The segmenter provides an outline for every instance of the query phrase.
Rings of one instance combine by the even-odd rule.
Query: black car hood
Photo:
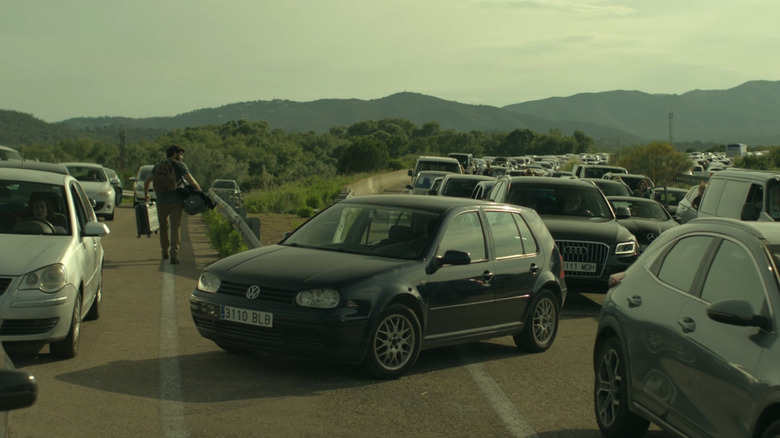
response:
[[[272,245],[243,252],[223,259],[209,266],[206,270],[215,274],[222,280],[244,283],[261,283],[265,286],[296,290],[318,287],[339,288],[385,272],[413,264],[423,264],[422,260],[403,260],[324,250],[278,245]]]
[[[674,220],[665,221],[660,221],[648,219],[636,218],[630,218],[628,219],[619,219],[618,222],[634,234],[641,243],[648,243],[653,240],[662,232],[678,225]],[[651,240],[647,238],[648,233],[655,234]]]
[[[623,242],[629,240],[631,233],[614,219],[587,217],[561,216],[542,216],[542,220],[553,236],[555,240],[569,240],[592,241],[602,242],[612,246],[617,242]]]

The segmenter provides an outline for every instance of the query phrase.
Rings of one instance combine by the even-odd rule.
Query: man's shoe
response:
[[[166,253],[162,253],[162,256],[163,260],[167,260],[169,257],[170,256]]]
[[[173,264],[180,264],[180,260],[179,262],[178,258],[172,257],[170,263]]]

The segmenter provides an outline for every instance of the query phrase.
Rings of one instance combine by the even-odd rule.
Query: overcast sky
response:
[[[377,99],[406,90],[462,103],[501,106],[543,98],[622,89],[658,94],[681,94],[695,89],[716,90],[733,88],[749,80],[780,80],[780,0],[757,0],[313,0],[0,0],[0,109],[24,112],[51,123],[82,116],[164,117],[239,102],[280,99],[303,102],[331,98]]]

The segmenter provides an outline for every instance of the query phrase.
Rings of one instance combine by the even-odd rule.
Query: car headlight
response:
[[[208,272],[203,272],[200,276],[198,282],[197,289],[204,292],[211,293],[216,293],[219,289],[221,284],[221,280],[215,275]]]
[[[626,242],[617,243],[615,253],[617,255],[627,255],[636,253],[637,249],[637,245],[636,241],[630,241]]]
[[[313,290],[300,291],[296,296],[295,302],[299,305],[305,307],[321,308],[326,309],[335,308],[339,303],[340,299],[340,295],[338,291],[331,289],[311,289]]]
[[[98,193],[98,197],[103,198],[110,198],[112,195],[112,190],[108,189],[105,190]]]
[[[53,293],[62,289],[68,282],[67,268],[62,264],[54,264],[29,273],[25,275],[20,286],[21,290],[40,290],[46,293]]]

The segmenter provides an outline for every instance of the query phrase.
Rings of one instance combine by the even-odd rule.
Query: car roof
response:
[[[487,175],[464,174],[448,173],[444,175],[444,178],[448,180],[451,179],[472,180],[485,181],[489,181],[497,178]]]
[[[64,163],[59,163],[65,166],[70,166],[89,167],[93,167],[101,169],[105,169],[103,168],[105,167],[99,164],[87,162],[62,162]]]
[[[708,217],[704,218],[697,218],[677,228],[689,229],[695,227],[702,228],[713,231],[733,229],[738,229],[751,234],[757,238],[765,240],[772,245],[780,244],[780,228],[776,222],[772,221],[743,221],[731,218],[717,217]]]
[[[61,164],[28,160],[9,160],[5,161],[0,161],[0,168],[6,168],[25,169],[52,172],[65,175],[69,174],[68,170],[65,166]]]
[[[607,199],[611,201],[617,201],[638,202],[642,202],[647,203],[658,204],[658,202],[652,199],[633,196],[607,196]]]
[[[571,179],[569,178],[545,177],[514,176],[510,178],[511,184],[517,184],[553,187],[551,186],[561,186],[582,187],[591,188],[594,190],[599,190],[598,187],[588,181],[583,180],[576,178]]]
[[[44,170],[38,170],[26,168],[18,168],[0,167],[0,178],[5,179],[25,181],[38,182],[55,185],[63,185],[66,179],[72,178],[68,173],[55,172]]]
[[[442,196],[418,196],[406,194],[381,194],[377,195],[370,195],[350,197],[339,203],[358,203],[391,206],[395,207],[400,206],[416,209],[443,212],[454,208],[475,206],[495,206],[503,208],[508,207],[517,210],[521,209],[510,205],[469,198]]]

